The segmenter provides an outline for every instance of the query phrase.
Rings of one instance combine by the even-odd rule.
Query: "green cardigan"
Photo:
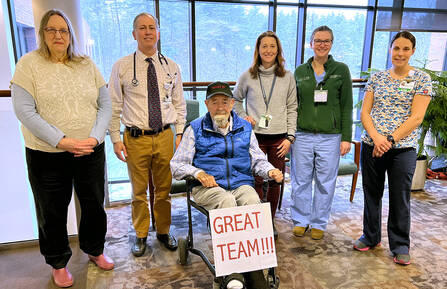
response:
[[[341,141],[351,141],[352,133],[352,112],[353,108],[352,89],[352,82],[348,66],[343,63],[335,61],[330,54],[328,59],[324,66],[326,74],[322,82],[317,85],[312,65],[313,57],[296,69],[294,74],[297,86],[297,91],[299,104],[298,107],[297,130],[305,132],[329,134],[341,133],[342,136]],[[328,91],[327,103],[314,103],[314,90],[321,88]]]

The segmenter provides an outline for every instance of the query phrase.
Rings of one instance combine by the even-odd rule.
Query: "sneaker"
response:
[[[403,265],[407,265],[411,264],[410,257],[410,255],[408,254],[396,254],[394,257],[394,261],[396,264]]]
[[[376,244],[378,245],[372,246],[368,246],[362,242],[361,243],[360,239],[359,239],[355,241],[353,248],[358,251],[363,251],[361,252],[367,251],[376,247],[380,247],[381,245],[381,243]]]
[[[241,281],[233,279],[234,280],[229,281],[226,288],[229,289],[243,289],[244,285]]]
[[[233,273],[229,275],[224,277],[222,281],[221,288],[230,289],[242,289],[244,288],[244,284],[243,282],[244,278],[242,274],[238,273]]]
[[[311,238],[315,240],[319,240],[323,238],[324,234],[324,231],[319,229],[313,228],[311,230]]]
[[[307,229],[307,227],[296,226],[293,228],[293,232],[294,236],[301,237],[303,237]]]

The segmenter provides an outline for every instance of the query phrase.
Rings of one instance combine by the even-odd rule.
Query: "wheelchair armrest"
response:
[[[190,175],[183,178],[183,181],[184,179],[187,183],[190,182],[194,181],[196,179],[192,176]]]

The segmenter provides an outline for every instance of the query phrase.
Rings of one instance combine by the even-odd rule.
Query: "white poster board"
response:
[[[277,266],[276,252],[274,240],[270,207],[269,203],[212,210],[209,212],[215,269],[217,277],[231,274],[232,273],[241,273],[273,267]]]

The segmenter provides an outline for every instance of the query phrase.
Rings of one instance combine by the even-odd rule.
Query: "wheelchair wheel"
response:
[[[178,243],[178,248],[179,260],[180,264],[184,266],[185,265],[187,264],[188,254],[189,256],[188,246],[188,242],[187,240],[183,238],[179,238]]]
[[[280,280],[278,274],[277,276],[274,268],[270,268],[268,271],[267,279],[269,287],[272,289],[276,289],[280,287],[279,286]]]

